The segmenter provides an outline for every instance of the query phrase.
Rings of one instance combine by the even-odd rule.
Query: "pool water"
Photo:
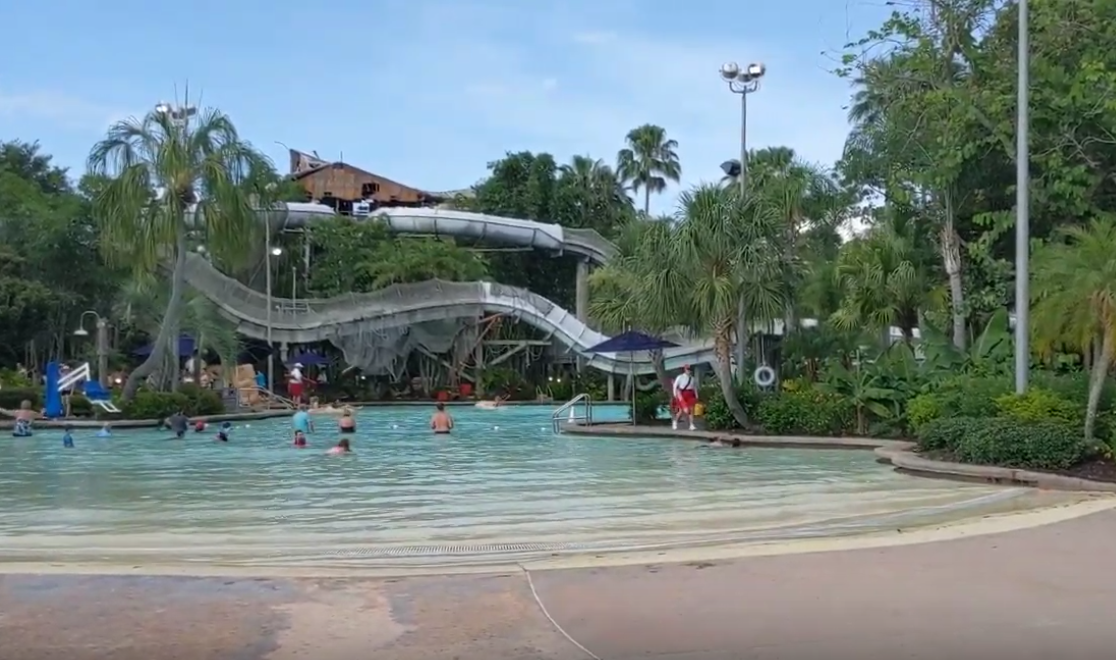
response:
[[[360,409],[353,456],[329,457],[324,452],[337,441],[336,417],[318,414],[308,450],[291,448],[289,418],[236,423],[229,444],[213,442],[215,428],[176,441],[155,430],[117,431],[111,439],[95,438],[95,429],[75,431],[75,448],[63,450],[60,431],[40,430],[33,439],[0,439],[6,449],[0,460],[0,560],[203,562],[272,565],[311,565],[337,562],[460,561],[483,556],[660,547],[775,534],[894,525],[895,516],[929,515],[1010,496],[1013,490],[909,477],[876,463],[870,451],[708,448],[698,443],[656,438],[598,438],[552,434],[550,406],[523,406],[488,410],[451,408],[457,426],[452,437],[433,436],[428,430],[430,407],[385,407]],[[595,419],[626,418],[623,406],[596,406]]]

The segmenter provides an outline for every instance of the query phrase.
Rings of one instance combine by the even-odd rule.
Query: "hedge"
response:
[[[140,390],[132,401],[122,406],[122,412],[119,417],[125,419],[162,419],[179,410],[190,416],[206,416],[224,413],[224,405],[217,391],[199,388],[195,385],[184,385],[177,393]],[[30,401],[34,409],[41,410],[43,403],[43,388],[2,388],[0,392],[0,407],[11,410],[18,409],[24,400]],[[77,417],[99,416],[118,417],[101,411],[82,395],[72,395],[71,400],[71,413]]]
[[[919,436],[919,449],[924,451],[945,452],[947,457],[960,462],[1022,469],[1059,470],[1070,468],[1088,456],[1089,447],[1077,426],[1058,421],[1031,421],[1010,417],[992,417],[988,418],[957,418],[936,420],[925,425]]]

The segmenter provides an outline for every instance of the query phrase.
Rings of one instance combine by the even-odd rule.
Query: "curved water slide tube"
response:
[[[627,354],[590,354],[586,349],[608,338],[580,322],[576,316],[543,297],[520,288],[491,283],[455,283],[435,281],[391,287],[382,291],[323,299],[292,300],[272,297],[272,317],[268,320],[266,297],[217,271],[205,258],[190,254],[187,264],[187,278],[191,286],[218,304],[224,314],[238,323],[240,333],[263,340],[270,322],[272,340],[290,343],[308,343],[427,321],[481,316],[486,312],[498,312],[512,315],[550,334],[582,356],[595,368],[617,373],[650,373],[654,370],[646,355],[636,355],[632,365]],[[541,250],[556,254],[571,253],[598,264],[606,262],[615,252],[614,245],[594,230],[572,229],[553,224],[444,209],[392,208],[377,210],[367,219],[384,222],[395,233],[442,235]],[[335,215],[332,208],[318,203],[288,203],[270,212],[259,213],[275,230],[299,229]],[[667,369],[715,361],[710,341],[664,351]]]

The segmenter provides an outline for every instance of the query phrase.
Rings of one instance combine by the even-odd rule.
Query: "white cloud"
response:
[[[0,89],[0,116],[41,121],[72,129],[85,129],[102,130],[112,123],[128,116],[125,111],[65,93],[52,90],[32,90],[19,92]]]

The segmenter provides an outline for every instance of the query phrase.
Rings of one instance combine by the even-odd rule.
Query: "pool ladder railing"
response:
[[[554,411],[552,418],[553,433],[560,433],[562,422],[575,423],[592,424],[592,400],[588,393],[580,393]],[[578,415],[578,404],[582,404],[580,408],[583,414]]]

